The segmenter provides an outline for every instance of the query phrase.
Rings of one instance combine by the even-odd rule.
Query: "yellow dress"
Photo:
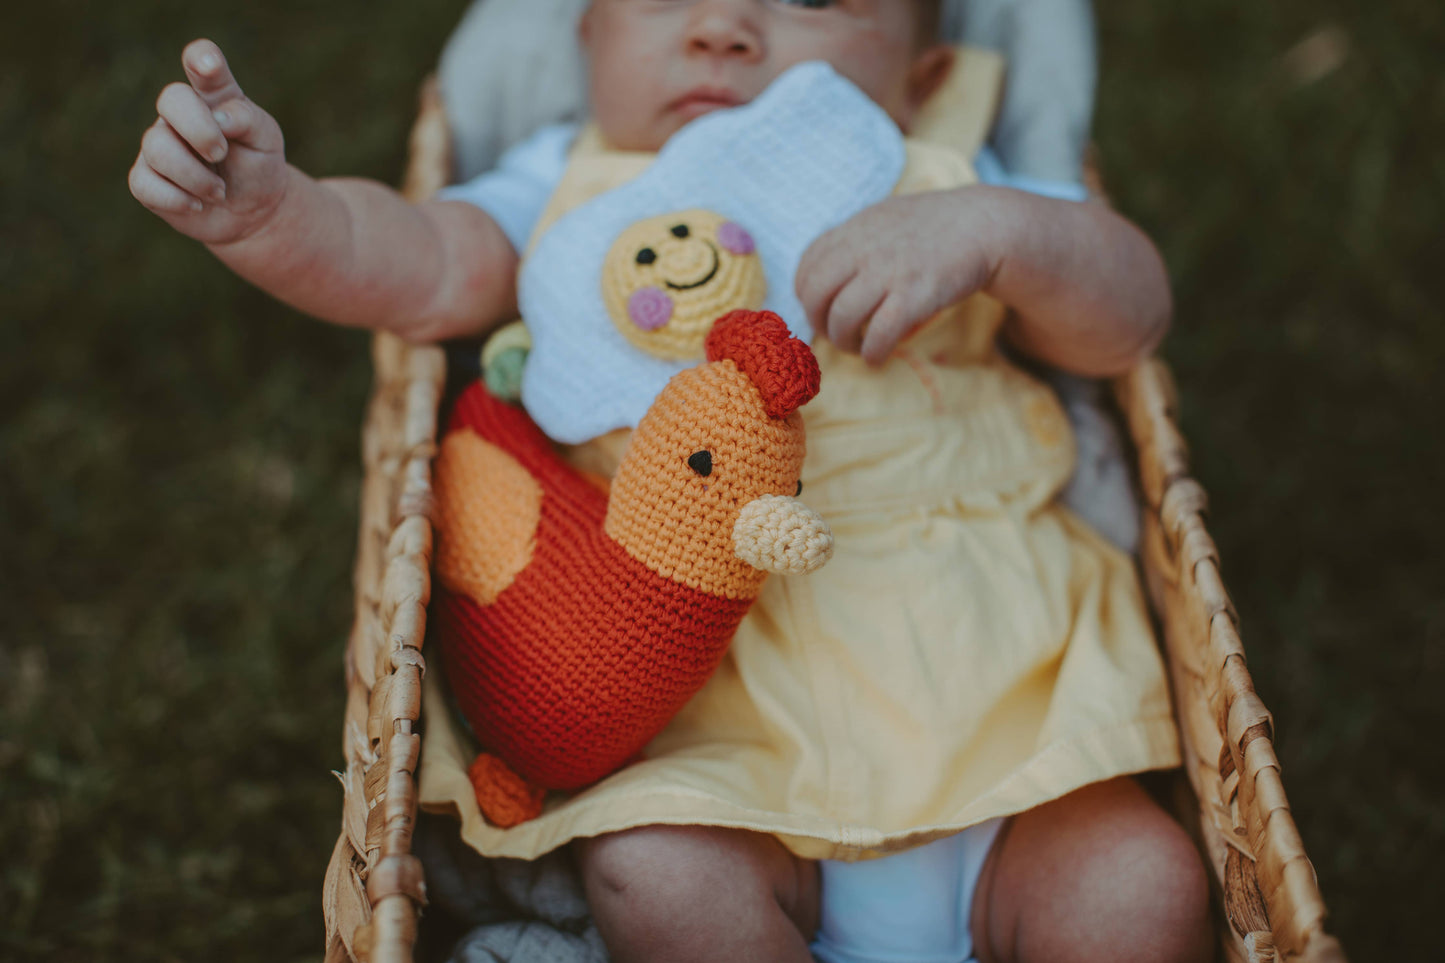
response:
[[[1071,429],[1053,393],[1001,357],[995,342],[1006,309],[980,295],[935,317],[877,370],[821,341],[813,344],[823,373],[821,394],[803,410],[808,434],[803,499],[828,519],[836,540],[830,564],[808,577],[770,577],[717,673],[647,750],[647,757],[573,797],[552,799],[541,817],[503,831],[480,816],[464,770],[476,751],[448,711],[434,675],[429,675],[420,792],[423,807],[460,814],[464,839],[486,855],[531,858],[574,839],[651,824],[706,824],[772,832],[800,857],[856,860],[920,844],[994,817],[1020,812],[1098,780],[1178,764],[1179,755],[1162,664],[1131,560],[1053,500],[1074,465]],[[599,164],[582,163],[597,143],[585,138],[545,220],[645,166],[645,156],[604,153]],[[911,140],[900,193],[952,187],[976,180],[965,153]],[[594,468],[614,465],[626,436],[616,432],[584,447],[577,459]]]

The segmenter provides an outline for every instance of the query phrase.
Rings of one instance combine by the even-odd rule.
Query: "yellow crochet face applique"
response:
[[[677,361],[700,359],[704,356],[704,341],[715,319],[731,310],[761,308],[767,293],[766,276],[752,235],[740,225],[712,211],[696,209],[665,214],[638,222],[624,230],[609,250],[602,268],[602,289],[606,308],[615,326],[630,343],[653,357]]]

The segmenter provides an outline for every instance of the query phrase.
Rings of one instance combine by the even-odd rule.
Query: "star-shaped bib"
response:
[[[818,236],[891,193],[904,169],[903,136],[885,112],[828,65],[814,62],[791,67],[751,104],[707,114],[675,133],[644,172],[629,183],[598,196],[562,216],[537,241],[519,277],[519,305],[533,344],[522,379],[522,401],[533,419],[553,440],[574,445],[637,422],[672,375],[703,360],[703,341],[715,318],[737,308],[772,310],[783,318],[796,336],[809,343],[813,333],[796,298],[793,278],[804,251]]]

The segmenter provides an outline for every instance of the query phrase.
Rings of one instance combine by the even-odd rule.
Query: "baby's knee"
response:
[[[1197,849],[1182,828],[1172,821],[1162,820],[1143,827],[1120,846],[1113,874],[1107,885],[1114,901],[1113,911],[1106,914],[1107,926],[1115,928],[1119,946],[1133,946],[1143,952],[1139,958],[1166,963],[1206,963],[1213,958],[1214,939],[1210,918],[1210,898],[1206,870]]]
[[[1213,958],[1214,941],[1209,916],[1209,891],[1205,867],[1189,836],[1131,780],[1122,779],[1085,788],[1018,818],[1000,846],[998,864],[981,913],[977,915],[990,959],[1083,963],[1141,961],[1152,963],[1205,963]]]
[[[635,829],[582,841],[578,854],[587,895],[600,931],[618,959],[702,958],[706,954],[690,952],[718,942],[721,928],[736,928],[739,921],[786,914],[801,928],[809,924],[794,915],[811,913],[816,927],[816,894],[789,889],[796,862],[772,837],[723,828],[654,826]]]
[[[1108,960],[1112,963],[1207,963],[1214,958],[1214,933],[1209,922],[1209,888],[1202,859],[1184,830],[1171,820],[1158,820],[1137,827],[1104,862],[1096,863],[1089,879],[1095,894],[1080,901],[1092,911],[1088,921],[1076,921],[1095,928],[1090,940],[1081,940],[1075,947],[1079,956],[1047,954],[1039,959]]]
[[[622,911],[640,917],[656,914],[666,916],[689,905],[699,893],[695,891],[708,873],[710,861],[701,840],[691,827],[642,827],[582,841],[579,856],[583,878],[595,911],[608,912]]]

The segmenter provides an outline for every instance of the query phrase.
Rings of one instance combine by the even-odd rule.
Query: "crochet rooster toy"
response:
[[[735,311],[717,320],[706,340],[706,362],[675,375],[642,418],[611,485],[570,468],[525,413],[492,397],[481,383],[472,385],[457,401],[435,465],[438,582],[432,623],[456,702],[485,749],[469,770],[482,812],[494,825],[511,826],[540,814],[545,791],[582,789],[633,760],[715,670],[768,572],[800,574],[818,569],[832,554],[832,537],[822,517],[798,501],[805,442],[799,407],[818,393],[820,374],[813,353],[771,312]]]

